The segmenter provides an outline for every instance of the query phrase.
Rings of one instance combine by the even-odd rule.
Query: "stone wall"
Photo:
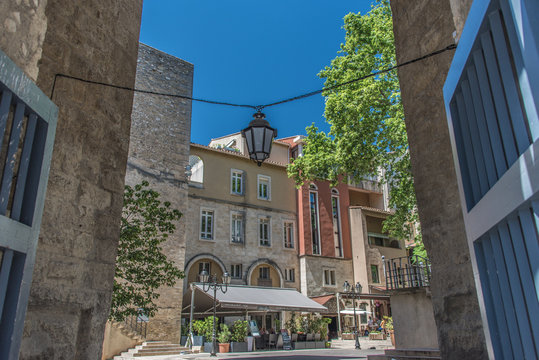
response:
[[[342,259],[329,257],[302,255],[299,260],[300,261],[301,283],[301,290],[303,294],[310,297],[329,294],[333,294],[342,290],[342,286],[347,279],[352,284],[354,283],[352,259]],[[326,286],[324,283],[324,269],[335,270],[335,286]]]
[[[125,180],[126,184],[134,185],[144,180],[148,181],[151,188],[161,194],[161,200],[170,202],[172,208],[179,209],[184,215],[188,210],[188,202],[185,170],[188,160],[190,137],[191,101],[170,97],[136,93],[134,97],[131,134],[127,174]],[[194,69],[192,64],[140,43],[136,79],[136,88],[158,92],[177,94],[188,96],[192,96],[193,73]],[[157,302],[159,310],[155,317],[150,318],[147,339],[179,341],[183,283],[181,279],[174,287],[160,288],[160,296]],[[176,266],[183,270],[185,258],[185,216],[176,225],[176,231],[163,246],[163,250]]]
[[[32,80],[36,81],[39,70],[38,62],[41,57],[43,43],[47,26],[47,18],[45,15],[47,0],[41,0],[23,1],[20,0],[16,1],[6,1],[0,2],[0,47]]]
[[[395,347],[398,349],[438,349],[438,341],[436,328],[430,295],[430,290],[427,288],[415,288],[417,289],[396,290],[391,293],[391,306],[393,318],[395,334]]]
[[[439,345],[444,359],[460,359],[464,358],[487,359],[487,353],[469,252],[466,240],[450,143],[442,89],[454,52],[445,53],[399,69],[399,75],[416,190],[419,213],[425,245],[432,262],[432,300],[438,333]],[[446,0],[433,1],[427,0],[408,1],[392,0],[392,5],[397,61],[401,63],[455,43],[453,34],[460,31],[471,0],[462,1]]]
[[[58,78],[52,99],[59,107],[58,124],[41,229],[20,357],[24,359],[96,359],[100,357],[104,329],[109,310],[122,203],[123,186],[128,149],[132,96],[130,92]],[[14,0],[0,3],[0,46],[38,85],[47,94],[51,94],[55,74],[61,73],[130,87],[134,85],[142,0],[121,0],[117,1],[93,0],[78,2],[59,0]]]

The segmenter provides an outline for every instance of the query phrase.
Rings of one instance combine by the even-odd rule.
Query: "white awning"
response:
[[[327,308],[305,296],[294,289],[286,288],[262,287],[256,287],[236,285],[229,285],[226,294],[217,289],[216,295],[216,299],[221,309],[242,309],[258,311],[294,311],[317,312],[326,312]],[[213,299],[213,289],[205,293],[201,283],[194,284],[195,290],[195,311],[199,312],[212,307]],[[190,303],[191,290],[184,295],[184,304]]]

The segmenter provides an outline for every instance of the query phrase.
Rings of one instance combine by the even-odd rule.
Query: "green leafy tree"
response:
[[[144,181],[132,187],[125,186],[120,238],[116,263],[110,318],[117,321],[123,321],[128,315],[145,315],[150,317],[156,314],[157,308],[155,300],[159,298],[158,289],[162,286],[173,286],[177,280],[184,277],[184,273],[169,260],[163,252],[162,245],[175,230],[175,222],[179,220],[182,214],[178,210],[170,208],[171,203],[159,201],[160,194],[148,188],[148,182]]]
[[[379,0],[366,15],[350,13],[344,17],[345,40],[337,57],[318,75],[325,80],[325,117],[331,128],[328,134],[320,131],[313,125],[308,128],[302,155],[289,165],[288,172],[298,186],[309,180],[328,180],[335,184],[349,176],[356,182],[378,175],[382,182],[389,183],[389,204],[396,212],[384,222],[384,230],[399,238],[409,238],[414,232],[414,227],[418,222],[414,185],[411,170],[410,159],[397,71],[378,72],[396,65],[391,9],[388,0]],[[375,73],[379,73],[359,81],[352,81]],[[335,85],[351,82],[343,87]]]

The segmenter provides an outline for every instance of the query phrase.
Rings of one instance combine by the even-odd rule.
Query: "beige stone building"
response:
[[[184,290],[188,291],[188,284],[198,281],[199,274],[203,269],[220,278],[226,270],[231,276],[231,283],[241,285],[290,288],[299,289],[299,266],[297,244],[297,226],[295,192],[293,181],[287,177],[286,171],[288,148],[287,144],[274,143],[271,157],[261,168],[240,152],[244,142],[239,133],[212,141],[210,146],[191,144],[190,156],[191,174],[189,185],[189,208],[185,215],[186,231],[185,272]],[[275,319],[282,319],[283,314],[276,312],[250,312],[252,319],[256,320],[260,327],[275,328]]]

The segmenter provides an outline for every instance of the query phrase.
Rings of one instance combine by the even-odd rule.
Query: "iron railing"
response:
[[[431,274],[431,265],[429,260],[420,256],[413,255],[411,256],[390,259],[384,261],[386,285],[387,290],[425,287],[430,286]]]
[[[144,338],[146,338],[147,330],[148,319],[146,316],[142,315],[132,315],[125,318],[124,323],[126,327],[126,328]]]

